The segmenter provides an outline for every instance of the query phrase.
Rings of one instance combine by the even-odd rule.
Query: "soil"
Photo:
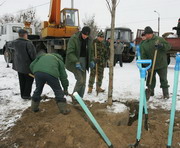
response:
[[[68,106],[71,108],[71,114],[64,116],[66,115],[59,114],[58,109],[56,105],[54,99],[46,102],[41,102],[40,107],[41,111],[36,113],[31,112],[30,108],[24,111],[21,118],[17,121],[16,125],[9,130],[4,132],[3,137],[0,137],[0,148],[11,148],[15,147],[24,148],[106,148],[108,147],[101,137],[95,129],[81,108],[75,108],[71,105]],[[90,109],[93,114],[112,143],[115,148],[127,148],[129,144],[135,143],[136,139],[137,120],[130,126],[122,124],[113,124],[110,116],[96,111],[106,109],[106,104],[93,103],[85,102],[91,107]],[[149,110],[149,131],[146,131],[143,127],[142,137],[139,148],[165,148],[167,143],[168,127],[169,112],[164,110]],[[180,148],[180,112],[176,112],[176,120],[174,130],[173,140],[173,144],[174,148]]]

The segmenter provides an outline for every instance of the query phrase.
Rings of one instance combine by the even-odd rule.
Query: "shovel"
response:
[[[145,95],[145,79],[147,70],[151,67],[152,61],[153,60],[137,60],[137,65],[140,71],[140,78],[141,76],[140,85],[140,97],[139,106],[138,121],[137,133],[136,138],[136,143],[134,144],[129,145],[129,148],[137,148],[139,144],[141,137],[142,127],[143,111],[143,107],[144,109],[145,115],[147,112],[147,107]],[[142,69],[141,64],[150,64],[147,67],[143,68]],[[148,118],[147,116],[144,117]]]
[[[145,117],[144,123],[144,127],[147,131],[148,129],[148,112],[147,107],[146,94],[144,90],[144,106],[143,106]],[[137,59],[140,60],[141,60],[140,46],[138,44],[136,47]],[[142,63],[140,64],[137,63],[140,69],[142,68]]]
[[[99,88],[98,83],[98,63],[96,63],[96,94],[98,97],[98,92]],[[97,46],[95,42],[95,58],[97,58]]]
[[[155,64],[156,64],[157,54],[158,49],[156,48],[155,47],[155,51],[154,55],[152,68],[149,82],[148,87],[146,90],[146,97],[148,101],[151,95],[151,87],[150,89],[152,82],[152,80],[154,72]],[[155,44],[158,44],[159,42],[159,40],[157,40]]]
[[[170,121],[169,126],[168,137],[168,141],[167,148],[171,148],[172,144],[173,131],[174,123],[176,108],[176,100],[177,96],[178,84],[179,77],[180,65],[180,54],[177,54],[176,57],[176,64],[174,70],[175,70],[174,75],[174,83],[173,90],[172,103],[171,108]]]

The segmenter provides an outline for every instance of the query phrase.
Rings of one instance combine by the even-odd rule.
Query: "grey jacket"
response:
[[[36,50],[34,46],[30,40],[28,40],[21,38],[17,38],[19,39],[14,40],[11,45],[12,47],[12,53],[13,59],[12,57],[13,69],[16,70],[18,72],[22,73],[27,74],[31,72],[29,67],[31,63],[36,57]]]
[[[116,43],[115,46],[115,52],[113,53],[118,54],[122,54],[122,53],[124,49],[124,47],[122,43],[120,42],[121,43]]]

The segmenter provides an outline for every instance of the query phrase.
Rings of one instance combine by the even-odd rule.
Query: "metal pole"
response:
[[[153,11],[158,14],[158,35],[160,35],[160,13],[155,10]]]
[[[158,34],[160,37],[160,17],[158,15]]]
[[[71,0],[71,7],[73,10],[74,6],[74,0]]]

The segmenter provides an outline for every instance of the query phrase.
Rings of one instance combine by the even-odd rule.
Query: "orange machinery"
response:
[[[49,17],[49,21],[44,21],[42,24],[42,29],[41,34],[42,38],[68,38],[78,31],[79,27],[79,14],[78,9],[66,8],[62,9],[64,10],[60,10],[61,8],[61,0],[51,0],[50,6]]]

